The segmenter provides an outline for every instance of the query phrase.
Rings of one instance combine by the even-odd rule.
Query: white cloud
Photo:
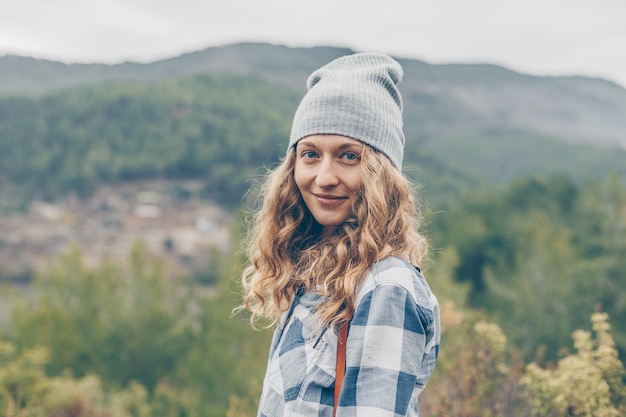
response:
[[[295,46],[329,45],[350,47],[357,50],[372,50],[434,62],[488,62],[505,65],[519,71],[543,74],[573,74],[601,76],[626,84],[626,26],[622,23],[626,12],[626,2],[622,0],[528,0],[524,2],[508,0],[385,0],[320,0],[313,2],[290,0],[224,0],[200,2],[195,0],[114,0],[89,2],[74,0],[23,0],[0,5],[0,53],[12,53],[70,61],[91,62],[150,61],[212,46],[241,41],[255,41],[279,43]]]

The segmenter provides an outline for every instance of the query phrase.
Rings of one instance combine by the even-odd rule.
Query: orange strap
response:
[[[346,368],[346,349],[348,330],[348,322],[343,322],[340,326],[338,332],[337,352],[336,361],[336,373],[334,391],[334,409],[333,416],[336,416],[337,406]]]

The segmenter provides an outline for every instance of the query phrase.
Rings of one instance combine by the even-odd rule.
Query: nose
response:
[[[333,162],[331,158],[323,158],[322,162],[319,164],[318,169],[315,180],[315,182],[320,188],[329,187],[338,185],[339,181],[336,170],[337,168]]]

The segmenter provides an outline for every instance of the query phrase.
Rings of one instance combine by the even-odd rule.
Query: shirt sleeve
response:
[[[346,353],[346,372],[339,400],[337,413],[337,417],[389,417],[417,415],[417,396],[424,386],[433,368],[436,360],[438,344],[432,343],[436,332],[432,329],[435,320],[432,309],[418,304],[414,296],[404,287],[392,284],[376,285],[372,290],[365,294],[358,304],[350,327]]]

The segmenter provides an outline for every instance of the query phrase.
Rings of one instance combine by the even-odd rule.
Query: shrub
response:
[[[38,416],[57,417],[149,417],[151,410],[147,400],[147,390],[137,382],[131,382],[127,389],[114,392],[104,392],[99,378],[94,375],[88,375],[80,379],[76,379],[67,374],[51,378],[46,375],[45,366],[49,360],[47,348],[37,347],[18,352],[14,345],[0,340],[0,415],[8,417],[34,417]]]
[[[623,364],[619,360],[615,343],[609,332],[608,314],[597,313],[592,316],[593,329],[596,338],[592,339],[592,332],[577,330],[572,335],[576,352],[559,360],[556,367],[544,369],[534,363],[528,364],[526,374],[522,381],[528,387],[535,414],[539,417],[564,416],[562,415],[593,417],[616,417],[626,415],[626,389],[623,379],[625,375]]]
[[[521,400],[519,382],[523,365],[520,359],[508,353],[506,338],[499,326],[481,319],[478,314],[462,313],[455,310],[451,301],[441,304],[441,316],[443,329],[440,356],[436,369],[420,400],[420,414],[426,416],[488,417],[513,416],[518,417],[528,415],[528,404]]]

